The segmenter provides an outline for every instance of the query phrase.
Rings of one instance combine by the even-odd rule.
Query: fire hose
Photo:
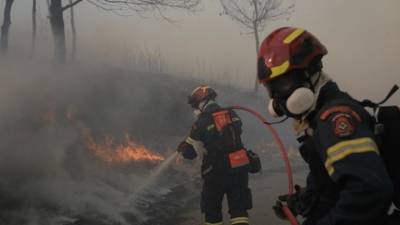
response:
[[[276,131],[268,121],[260,114],[254,110],[251,109],[246,107],[240,106],[231,106],[230,109],[233,109],[245,111],[251,114],[260,120],[267,128],[271,133],[277,145],[285,165],[286,173],[287,171],[288,183],[288,192],[289,194],[293,194],[293,177],[290,163],[284,146],[277,132]],[[298,221],[297,220],[287,205],[283,204],[283,208],[282,208],[285,215],[288,219],[292,225],[299,225]]]

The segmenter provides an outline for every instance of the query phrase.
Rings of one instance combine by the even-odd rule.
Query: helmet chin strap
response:
[[[316,76],[314,75],[316,74],[311,75],[307,72],[306,72],[308,80],[307,81],[310,86],[310,88],[314,93],[315,91],[315,89],[318,83],[319,82],[322,75],[322,71],[319,71],[317,72],[318,74],[314,82],[312,80],[313,75]]]
[[[316,106],[320,91],[325,84],[332,80],[331,79],[326,73],[325,74],[322,70],[317,72],[319,74],[309,75],[309,79],[310,89],[314,92],[315,98],[313,104],[309,110],[300,117],[295,119],[302,120],[303,120],[313,111],[314,111]],[[315,81],[313,83],[313,77],[315,77]]]
[[[276,121],[272,122],[269,122],[265,121],[264,124],[271,125],[279,124],[284,122],[285,121],[290,117],[286,116],[281,120]]]
[[[214,100],[210,99],[209,100],[205,100],[199,103],[198,108],[195,108],[193,112],[194,118],[195,119],[197,119],[207,106],[215,102]]]
[[[203,112],[203,111],[205,107],[209,101],[210,100],[207,100],[200,102],[198,108],[199,111],[202,112]]]
[[[196,114],[198,115],[203,112],[206,107],[211,104],[215,102],[214,100],[210,99],[206,100],[205,100],[199,103],[199,105],[197,109],[195,109],[195,116]]]

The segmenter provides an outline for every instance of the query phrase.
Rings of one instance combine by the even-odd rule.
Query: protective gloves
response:
[[[189,145],[186,141],[182,141],[178,146],[177,148],[177,152],[180,153],[181,153],[186,149],[187,145]]]
[[[192,160],[192,159],[196,158],[197,154],[195,150],[192,145],[188,144],[186,141],[182,141],[178,146],[177,148],[177,152],[182,154],[182,155],[184,158]]]
[[[282,195],[278,197],[279,201],[277,201],[275,205],[272,207],[276,216],[277,216],[281,219],[286,219],[286,216],[283,211],[283,206],[282,202],[285,202],[295,217],[296,216],[301,213],[301,195],[304,191],[304,189],[300,187],[300,186],[296,184],[295,187],[295,193],[291,194]]]

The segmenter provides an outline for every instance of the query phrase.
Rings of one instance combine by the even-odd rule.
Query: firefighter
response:
[[[232,110],[221,108],[215,101],[217,94],[213,89],[207,86],[196,87],[188,98],[188,102],[192,107],[197,118],[192,127],[189,136],[179,144],[177,151],[181,153],[185,159],[193,159],[198,155],[202,155],[202,160],[201,173],[203,181],[203,185],[201,195],[201,210],[205,217],[205,225],[223,225],[223,219],[221,211],[223,196],[227,196],[229,211],[231,218],[230,223],[236,225],[247,225],[249,222],[247,210],[252,208],[252,203],[251,192],[248,186],[248,169],[249,159],[243,146],[241,139],[241,130],[242,122],[236,113]]]
[[[266,37],[260,47],[258,62],[258,79],[267,89],[270,99],[267,109],[274,117],[286,116],[294,119],[294,128],[300,143],[299,152],[309,167],[309,171],[305,188],[296,187],[296,193],[292,195],[280,196],[278,202],[273,208],[278,216],[284,217],[282,210],[282,201],[286,201],[293,213],[302,215],[305,219],[303,224],[312,225],[379,225],[386,224],[388,210],[391,204],[393,193],[393,186],[382,161],[372,127],[373,123],[372,118],[362,106],[348,94],[340,90],[337,85],[322,69],[322,57],[327,54],[327,50],[314,35],[301,28],[284,27],[276,30]]]

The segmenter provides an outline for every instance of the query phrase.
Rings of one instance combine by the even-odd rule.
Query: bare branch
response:
[[[110,11],[118,15],[125,16],[130,16],[136,14],[142,16],[141,13],[146,12],[154,12],[158,14],[161,18],[171,23],[176,22],[164,15],[163,11],[168,8],[182,9],[185,10],[194,11],[196,6],[200,3],[201,0],[86,0],[91,4],[106,11]]]
[[[286,8],[282,7],[283,0],[219,0],[223,8],[223,13],[229,16],[233,20],[237,22],[245,28],[249,30],[249,33],[254,33],[255,25],[259,31],[263,31],[266,22],[277,19],[284,16],[289,16],[293,12],[294,6],[293,4]]]
[[[64,11],[74,6],[84,0],[76,0],[76,1],[69,4],[63,7],[62,6],[62,11]]]

